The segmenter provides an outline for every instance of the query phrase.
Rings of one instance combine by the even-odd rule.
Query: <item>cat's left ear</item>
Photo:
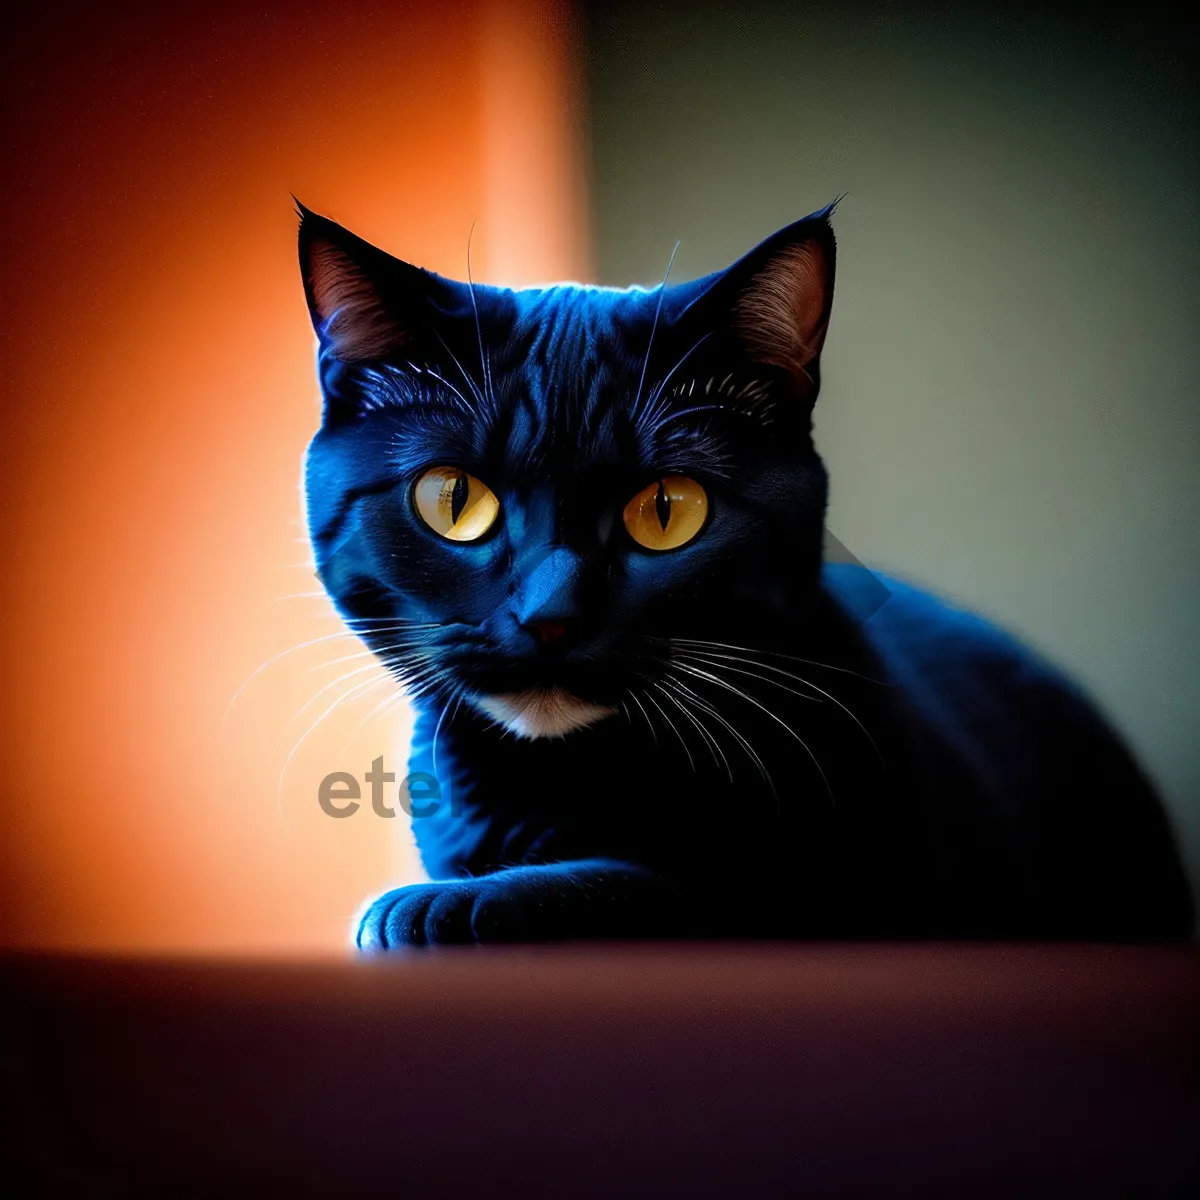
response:
[[[835,263],[835,241],[830,219],[835,203],[778,231],[722,273],[718,289],[727,304],[731,331],[751,361],[781,369],[801,393],[814,394],[819,378],[819,358],[827,332],[832,306]]]

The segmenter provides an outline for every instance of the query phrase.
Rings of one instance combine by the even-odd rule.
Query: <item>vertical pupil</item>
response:
[[[667,494],[662,480],[659,480],[655,501],[656,512],[661,526],[665,533],[669,523],[671,510],[671,501]]]
[[[468,476],[464,473],[460,473],[455,480],[451,495],[451,512],[452,524],[456,524],[468,499],[469,489]]]

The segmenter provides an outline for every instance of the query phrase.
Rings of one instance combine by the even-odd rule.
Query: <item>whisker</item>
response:
[[[463,378],[472,394],[481,408],[486,406],[486,400],[482,391],[471,375],[466,370],[439,332],[435,330],[435,335]]]
[[[389,626],[410,630],[424,630],[443,627],[444,622],[419,622],[391,617],[350,617],[344,618],[351,627],[368,626],[367,632],[376,631],[381,628],[385,629]]]
[[[645,697],[660,713],[667,724],[673,731],[683,747],[693,774],[697,773],[693,757],[684,737],[662,708],[648,692],[644,693]]]
[[[277,808],[280,818],[283,819],[282,797],[284,780],[289,766],[302,745],[321,723],[342,704],[373,685],[377,681],[367,680],[353,686],[341,695],[318,717],[293,746],[281,769],[277,787]]]
[[[666,410],[669,399],[666,388],[675,373],[700,346],[712,336],[711,330],[700,337],[677,361],[668,373],[651,391],[649,395],[650,407],[643,418],[638,414],[632,414],[647,426],[654,426]]]
[[[441,710],[434,732],[431,743],[431,760],[434,778],[440,782],[440,775],[438,770],[437,753],[438,738],[450,704],[456,697],[452,695],[446,701]]]
[[[748,662],[765,670],[772,671],[800,682],[818,692],[847,714],[858,726],[871,745],[880,762],[885,762],[882,754],[868,729],[852,710],[835,696],[816,685],[809,680],[770,664],[740,658],[736,656],[710,654],[706,656],[694,656],[703,661],[719,658],[742,662]],[[754,676],[780,687],[784,686],[764,676]],[[789,688],[783,689],[799,695]],[[733,671],[738,668],[726,668]],[[809,699],[813,697],[803,697]]]
[[[688,721],[697,729],[706,745],[712,751],[714,764],[723,763],[731,783],[733,782],[732,771],[724,754],[709,731],[702,725],[694,714],[681,702],[679,698],[660,684],[654,682],[653,686],[677,707]]]
[[[378,657],[391,652],[409,649],[420,649],[427,645],[423,641],[411,641],[394,642],[385,646],[369,648],[322,663],[308,668],[309,673],[324,669],[345,662],[372,656]]]
[[[490,358],[486,351],[482,336],[478,305],[472,275],[470,257],[471,242],[474,228],[474,221],[468,234],[467,257],[467,265],[468,287],[470,293],[478,342],[485,389],[493,415],[497,410],[490,368]]]
[[[648,714],[633,690],[629,688],[629,695],[642,713],[646,720],[652,736],[653,744],[657,747],[658,743],[657,732]]]
[[[768,786],[776,803],[777,813],[780,808],[779,797],[771,776],[762,759],[749,742],[721,713],[680,680],[670,677],[663,681],[670,686],[680,689],[682,693],[687,695],[696,706],[719,722],[734,738],[757,768]]]
[[[421,698],[428,694],[437,683],[445,676],[446,672],[426,654],[418,652],[412,664],[392,662],[387,665],[410,698]]]
[[[753,747],[727,719],[704,699],[680,680],[668,675],[660,681],[676,690],[698,709],[713,718],[728,731],[757,769],[778,803],[778,795],[769,771]],[[661,655],[627,651],[622,651],[622,656],[633,661],[646,660],[669,673],[672,663],[672,659],[664,659]],[[657,746],[657,737],[653,723],[632,689],[627,689],[629,696],[638,706],[650,729]],[[640,677],[654,684],[658,683],[643,671],[635,671]],[[724,760],[729,771],[728,759]]]
[[[340,765],[353,742],[368,723],[375,717],[386,711],[388,707],[396,704],[405,699],[404,692],[397,690],[389,693],[355,726],[339,754],[337,761]],[[389,673],[375,682],[375,685],[364,694],[369,695],[375,688],[385,684],[396,682]]]
[[[379,670],[383,670],[382,663],[372,662],[366,665],[349,671],[326,683],[313,694],[293,716],[289,721],[289,725],[299,719],[324,694],[350,679],[368,672]]]
[[[326,634],[288,648],[271,657],[247,677],[235,692],[226,707],[222,720],[223,727],[233,706],[246,688],[262,671],[283,658],[315,645],[339,639],[355,638],[359,635],[354,630],[343,630],[334,633]]]
[[[725,670],[758,679],[780,688],[799,698],[812,702],[821,703],[819,698],[799,691],[770,678],[742,668],[732,667],[724,667]],[[678,651],[672,656],[676,659],[702,663],[715,667],[719,665],[717,661],[719,658],[728,660],[732,656],[721,656],[685,651]],[[736,659],[733,661],[751,661],[742,659]],[[752,665],[764,665],[753,662]]]
[[[770,650],[723,643],[704,639],[684,638],[656,638],[651,640],[685,645],[708,646],[726,650],[733,650],[745,653],[761,655],[797,662],[855,676],[866,681],[883,686],[891,686],[888,681],[878,679],[844,667]]]
[[[631,410],[632,414],[636,417],[641,400],[646,374],[659,322],[667,282],[681,241],[677,241],[670,257],[664,277],[659,289],[653,322],[640,375],[638,387]]]
[[[740,697],[768,716],[790,734],[805,750],[820,775],[831,801],[836,803],[826,775],[814,753],[804,740],[791,727],[768,708],[728,681],[708,672],[702,671],[688,664],[677,662],[677,668],[697,677],[706,679]]]
[[[425,372],[445,386],[458,400],[465,413],[473,415],[473,411],[469,403],[459,390],[451,383],[438,373],[429,368],[425,368]]]

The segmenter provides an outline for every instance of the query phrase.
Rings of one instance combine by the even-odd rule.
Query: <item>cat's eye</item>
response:
[[[656,551],[674,550],[692,540],[704,525],[708,511],[708,499],[703,487],[695,481],[683,475],[666,475],[645,487],[629,501],[623,512],[624,524],[631,537],[641,546]]]
[[[420,517],[428,527],[446,539],[459,542],[470,542],[481,538],[494,524],[499,514],[499,501],[489,487],[476,477],[456,467],[438,466],[426,470],[418,479],[413,491],[413,503]]]

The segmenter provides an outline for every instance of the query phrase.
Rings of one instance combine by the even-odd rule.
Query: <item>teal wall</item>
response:
[[[963,8],[732,5],[710,9],[644,4],[597,5],[586,22],[594,205],[599,281],[656,283],[678,238],[677,279],[725,265],[770,231],[847,191],[835,221],[839,242],[837,297],[824,359],[816,438],[833,476],[829,528],[862,559],[924,583],[999,619],[1079,677],[1120,725],[1164,790],[1200,891],[1200,391],[1198,384],[1198,105],[1181,56],[1183,34],[1149,6],[1136,7],[1141,28],[1080,16],[964,15]]]

